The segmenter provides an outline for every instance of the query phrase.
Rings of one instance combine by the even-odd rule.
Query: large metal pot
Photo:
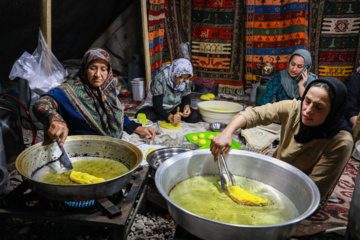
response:
[[[138,167],[142,160],[143,156],[142,152],[135,146],[129,143],[116,138],[101,136],[87,136],[69,136],[66,141],[64,147],[72,161],[82,157],[94,157],[107,158],[122,162],[130,169],[130,171],[115,178],[102,182],[93,184],[73,185],[62,185],[45,183],[38,180],[42,174],[55,166],[59,169],[59,161],[56,161],[61,154],[60,148],[55,143],[48,145],[36,144],[25,150],[20,154],[16,160],[16,167],[19,173],[30,182],[32,189],[47,198],[56,200],[73,201],[82,201],[102,198],[110,195],[122,189],[126,177],[134,170]]]
[[[318,188],[308,176],[296,168],[284,162],[277,159],[259,154],[241,150],[233,150],[226,156],[226,160],[230,169],[234,175],[242,176],[268,184],[286,195],[293,203],[299,212],[299,216],[286,222],[274,225],[259,226],[239,225],[223,223],[207,219],[194,214],[184,209],[173,202],[168,196],[169,192],[180,182],[193,176],[209,174],[218,174],[217,164],[214,163],[213,157],[208,149],[200,150],[182,153],[169,159],[157,169],[155,180],[156,186],[162,196],[166,199],[169,212],[175,221],[186,230],[194,235],[203,239],[239,239],[244,240],[265,239],[269,240],[288,239],[296,230],[300,222],[311,214],[317,209],[320,199],[320,194]]]

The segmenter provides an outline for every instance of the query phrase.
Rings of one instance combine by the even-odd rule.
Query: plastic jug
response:
[[[142,113],[140,113],[137,115],[137,119],[141,122],[142,125],[146,125],[147,123],[147,121],[146,114]]]

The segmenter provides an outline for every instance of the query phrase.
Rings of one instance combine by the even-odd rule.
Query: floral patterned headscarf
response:
[[[175,84],[174,79],[174,78],[179,77],[182,75],[186,74],[190,75],[190,79],[193,75],[193,68],[191,63],[188,59],[182,58],[178,58],[180,59],[176,59],[170,64],[166,65],[160,69],[164,72],[166,79],[167,83],[170,87],[176,91],[183,91],[187,88],[189,87],[189,79],[179,84]]]
[[[100,48],[93,48],[86,52],[82,60],[82,65],[76,75],[70,75],[69,79],[64,82],[59,88],[63,91],[76,111],[81,114],[94,131],[101,135],[121,138],[123,129],[123,112],[116,94],[116,84],[112,74],[111,61],[109,54],[104,50]],[[108,64],[108,75],[105,81],[99,88],[92,88],[87,78],[87,70],[90,63],[99,59],[104,59]]]

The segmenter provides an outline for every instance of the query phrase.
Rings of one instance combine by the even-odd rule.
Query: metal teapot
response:
[[[262,76],[269,77],[274,75],[275,67],[273,63],[274,59],[273,57],[267,56],[269,57],[273,60],[270,62],[265,62],[261,65],[259,71],[260,69],[260,76]]]

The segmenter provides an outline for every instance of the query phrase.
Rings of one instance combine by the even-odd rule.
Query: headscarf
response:
[[[293,79],[292,78],[288,72],[292,58],[296,55],[303,57],[305,62],[304,67],[304,69],[307,69],[308,75],[307,82],[305,86],[305,87],[309,85],[312,81],[316,79],[317,77],[316,75],[310,72],[312,62],[310,53],[306,50],[302,49],[298,49],[293,53],[289,59],[287,67],[287,69],[280,72],[281,76],[281,84],[283,87],[288,96],[292,98],[296,98],[296,99],[300,97],[299,92],[298,85],[298,81]]]
[[[297,142],[301,143],[305,143],[310,141],[314,139],[324,138],[328,139],[332,138],[341,130],[346,130],[350,132],[350,129],[348,129],[344,122],[344,107],[346,103],[347,99],[347,90],[344,84],[339,80],[333,77],[323,77],[313,81],[312,83],[319,82],[327,83],[334,92],[334,98],[331,103],[331,107],[330,111],[325,120],[320,126],[313,127],[304,125],[300,116],[300,128],[298,133],[294,137]],[[305,97],[310,88],[310,84],[303,93]],[[301,109],[300,114],[302,114],[302,104]],[[303,105],[304,98],[302,102]]]
[[[174,78],[179,77],[184,74],[187,74],[191,76],[189,78],[193,76],[193,68],[191,62],[187,59],[183,58],[180,58],[176,59],[170,64],[164,66],[159,70],[163,70],[168,86],[170,86],[173,90],[178,91],[183,91],[187,88],[189,87],[189,81],[188,79],[180,84],[176,85],[174,81],[173,82]]]
[[[110,55],[104,50],[100,48],[94,48],[87,51],[83,57],[81,66],[78,72],[74,75],[70,75],[68,80],[67,80],[59,87],[65,94],[77,112],[80,113],[93,130],[99,134],[102,135],[120,138],[122,134],[123,126],[123,112],[116,94],[116,84],[112,72]],[[108,75],[103,84],[97,88],[93,88],[87,78],[87,70],[91,62],[99,59],[104,59],[108,64]]]

